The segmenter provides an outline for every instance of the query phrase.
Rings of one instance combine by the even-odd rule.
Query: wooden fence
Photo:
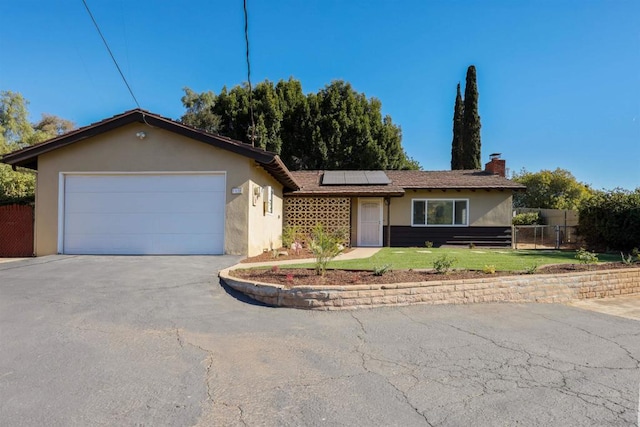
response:
[[[8,205],[4,206],[0,206],[0,257],[29,257],[34,255],[34,208],[30,205]]]

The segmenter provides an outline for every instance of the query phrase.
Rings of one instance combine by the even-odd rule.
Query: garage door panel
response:
[[[223,236],[219,234],[177,235],[170,234],[159,236],[157,235],[150,239],[145,235],[128,235],[96,234],[88,236],[81,236],[78,240],[71,234],[67,243],[66,250],[71,254],[134,254],[151,255],[174,254],[220,254],[223,250]],[[190,238],[190,245],[186,249],[181,241],[185,238]]]
[[[102,192],[121,192],[125,189],[130,192],[181,192],[187,185],[190,191],[225,191],[225,180],[211,180],[211,175],[197,175],[193,174],[181,175],[170,174],[166,175],[156,175],[148,174],[128,175],[68,175],[65,185],[67,193]]]
[[[63,236],[63,252],[71,254],[220,254],[224,252],[225,178],[223,174],[168,174],[76,175],[65,176]]]
[[[207,211],[219,213],[224,211],[224,205],[221,201],[225,194],[218,192],[184,192],[150,193],[101,193],[97,192],[68,194],[66,202],[66,212],[70,214],[75,213],[120,213],[125,212],[148,213],[157,213],[164,212],[168,213],[199,212]]]
[[[181,215],[178,221],[173,213],[155,214],[152,218],[145,214],[108,214],[86,213],[66,214],[65,227],[69,230],[66,235],[99,234],[162,234],[166,233],[181,234],[214,233],[219,231],[217,220],[209,214],[188,213]]]

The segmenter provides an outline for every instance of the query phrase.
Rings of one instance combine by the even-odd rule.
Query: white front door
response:
[[[373,199],[367,198],[365,199],[359,199],[358,222],[358,246],[371,246],[375,247],[382,246],[382,235],[383,204],[382,199]]]

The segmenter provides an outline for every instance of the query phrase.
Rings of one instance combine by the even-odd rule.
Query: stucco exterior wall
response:
[[[469,199],[469,226],[510,226],[512,218],[512,195],[510,191],[489,190],[461,191],[449,190],[445,191],[437,190],[430,191],[424,190],[406,190],[406,195],[400,198],[391,197],[390,216],[392,226],[411,226],[412,199]],[[385,205],[384,213],[386,225],[386,218],[387,210]]]
[[[248,255],[252,256],[260,254],[266,249],[278,249],[283,245],[281,240],[283,219],[283,195],[282,186],[270,175],[261,168],[257,166],[251,169],[251,174],[248,195],[248,212],[249,216],[248,227]],[[274,189],[273,200],[273,213],[266,212],[264,205],[267,199],[266,186],[270,186]],[[262,187],[263,191],[261,196],[256,198],[254,203],[254,196],[253,192],[255,187]]]
[[[58,189],[60,172],[139,172],[226,171],[226,185],[225,254],[249,254],[250,192],[251,179],[261,182],[270,178],[266,171],[254,172],[254,161],[243,156],[160,129],[141,124],[131,124],[39,156],[36,195],[35,255],[57,254],[58,228]],[[281,197],[282,188],[274,179],[270,183]],[[231,194],[232,187],[239,187],[243,190],[241,195]],[[143,140],[138,139],[135,134],[143,130],[148,136]]]

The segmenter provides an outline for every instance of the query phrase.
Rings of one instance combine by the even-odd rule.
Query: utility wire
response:
[[[121,77],[125,84],[135,103],[139,109],[141,109],[140,105],[132,90],[121,69],[112,52],[95,19],[86,1],[87,0],[82,0],[82,1],[102,40]],[[248,54],[248,46],[247,48],[247,56]],[[245,11],[245,18],[246,16],[246,9]]]
[[[251,73],[249,50],[248,20],[247,5],[247,0],[243,0],[244,10],[244,16],[245,24],[244,29],[246,45],[247,76],[249,89],[249,101],[251,124],[251,143],[254,148],[255,146],[255,124],[254,119],[253,98],[252,94]]]

